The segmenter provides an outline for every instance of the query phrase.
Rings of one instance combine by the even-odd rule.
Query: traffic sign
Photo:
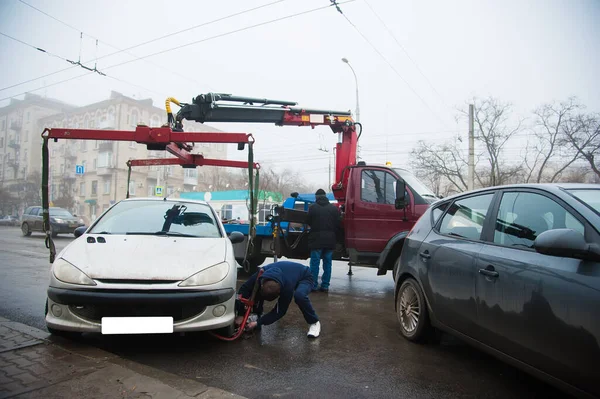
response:
[[[85,171],[85,169],[84,165],[75,165],[75,174],[78,175],[84,175]]]
[[[158,186],[156,187],[155,188],[155,196],[162,196],[163,194],[163,188],[162,186]]]

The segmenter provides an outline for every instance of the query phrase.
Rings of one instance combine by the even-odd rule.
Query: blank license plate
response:
[[[168,333],[173,333],[173,317],[103,317],[101,321],[101,330],[102,334],[145,334]]]

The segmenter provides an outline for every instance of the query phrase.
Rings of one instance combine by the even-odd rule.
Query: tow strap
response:
[[[46,248],[50,249],[50,256],[49,260],[52,264],[55,260],[56,252],[55,245],[52,238],[49,211],[49,189],[48,185],[49,181],[49,161],[48,136],[47,132],[50,130],[45,129],[42,134],[42,181],[41,185],[42,193],[43,221],[43,229],[46,235],[45,242]]]
[[[254,253],[254,239],[256,235],[256,214],[258,210],[259,181],[260,183],[259,174],[259,168],[256,169],[256,175],[254,175],[254,166],[253,145],[253,141],[248,144],[248,171],[249,203],[247,207],[249,212],[249,223],[248,238],[244,258],[242,265],[246,272],[250,272],[250,267],[248,259],[249,254]]]

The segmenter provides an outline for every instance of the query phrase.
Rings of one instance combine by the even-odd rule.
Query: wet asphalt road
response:
[[[564,393],[446,335],[440,345],[417,345],[404,340],[398,332],[393,303],[394,286],[391,275],[377,277],[374,269],[354,268],[354,277],[346,276],[347,266],[338,262],[334,266],[330,294],[314,293],[310,297],[322,321],[322,336],[314,341],[306,338],[307,327],[299,310],[292,304],[286,317],[274,325],[267,326],[250,338],[232,343],[221,342],[205,334],[104,337],[97,335],[85,335],[80,341],[111,351],[125,358],[192,379],[251,398],[274,397],[303,398],[565,398]],[[49,270],[48,253],[40,234],[21,238],[18,228],[0,228],[0,316],[44,329],[43,311]],[[56,240],[57,252],[64,248],[73,238],[64,236]]]

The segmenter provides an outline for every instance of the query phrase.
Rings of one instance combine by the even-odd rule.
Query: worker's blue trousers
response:
[[[294,299],[297,305],[301,311],[305,319],[308,324],[313,324],[319,321],[319,319],[310,301],[309,296],[313,285],[312,278],[310,278],[310,274],[307,268],[307,278],[300,281],[297,286],[294,292]]]
[[[329,288],[331,276],[332,268],[332,258],[333,250],[327,249],[313,249],[311,251],[310,266],[312,274],[313,280],[313,288],[316,289],[318,285],[318,279],[319,269],[321,258],[323,261],[323,273],[321,281],[321,287],[325,289]]]

